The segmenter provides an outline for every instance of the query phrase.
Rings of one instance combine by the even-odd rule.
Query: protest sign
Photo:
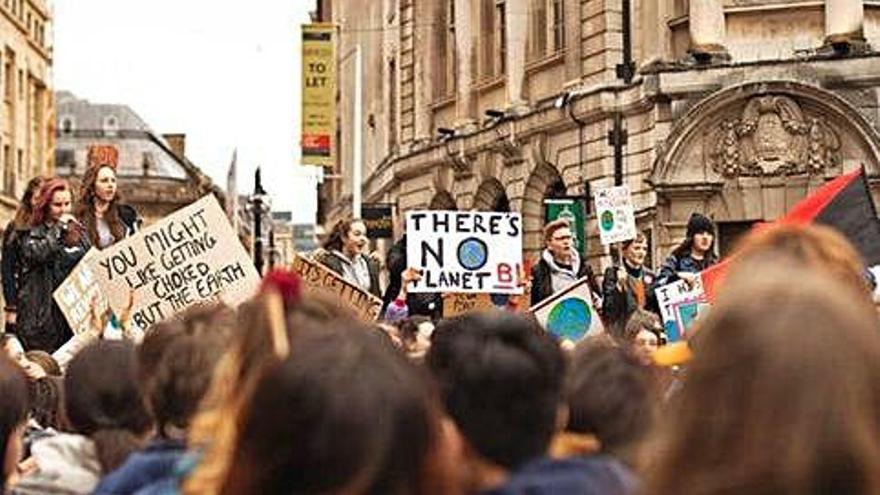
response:
[[[103,314],[108,308],[108,301],[101,289],[92,266],[91,261],[98,252],[96,248],[91,248],[62,283],[58,287],[53,294],[54,299],[62,313],[65,317],[74,335],[79,335],[91,329],[92,306],[96,304],[98,313]]]
[[[239,241],[219,203],[211,194],[165,217],[159,222],[95,254],[90,261],[95,274],[114,314],[121,314],[128,304],[130,292],[134,291],[134,305],[131,311],[133,327],[142,332],[151,325],[182,311],[191,306],[219,301],[234,306],[251,297],[259,284],[260,279],[249,256]]]
[[[588,282],[588,277],[583,277],[565,289],[540,302],[530,309],[541,325],[549,332],[564,341],[576,342],[587,336],[605,332],[604,328],[598,313],[592,305],[592,297]]]
[[[313,261],[302,256],[296,255],[292,265],[292,270],[300,275],[307,290],[314,291],[325,291],[337,297],[362,317],[369,320],[375,320],[379,317],[383,303],[381,299],[359,288],[320,263]]]
[[[693,325],[699,315],[709,305],[703,289],[702,277],[697,274],[693,288],[689,286],[683,279],[657,288],[655,292],[660,309],[664,327],[668,341],[672,342],[687,338],[687,332]]]
[[[636,234],[635,218],[631,195],[628,186],[618,186],[599,190],[595,197],[595,202],[601,242],[605,245],[629,240],[634,238]]]
[[[421,270],[422,276],[420,280],[412,282],[409,288],[410,293],[431,292],[521,294],[522,238],[521,217],[519,213],[440,211],[416,211],[406,213],[407,255],[409,266]]]
[[[491,295],[487,293],[453,293],[444,295],[443,302],[443,314],[444,318],[449,318],[466,313],[484,311],[494,309],[498,307],[493,301]]]

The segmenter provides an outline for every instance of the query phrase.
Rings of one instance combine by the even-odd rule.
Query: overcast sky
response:
[[[273,197],[275,210],[293,210],[295,222],[314,222],[316,199],[312,168],[299,168],[300,24],[308,22],[308,12],[314,8],[314,0],[54,0],[54,86],[96,103],[127,104],[158,133],[185,133],[187,137],[187,156],[225,190],[226,176],[233,150],[238,147],[238,190],[243,193],[252,191],[254,168],[262,164],[264,186]]]

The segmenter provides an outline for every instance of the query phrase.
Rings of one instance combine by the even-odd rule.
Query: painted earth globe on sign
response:
[[[552,308],[547,318],[546,326],[548,331],[561,339],[567,339],[573,341],[577,341],[583,338],[589,330],[592,322],[593,315],[589,304],[581,298],[575,297],[571,297],[562,300]]]
[[[606,210],[601,213],[600,218],[601,228],[606,231],[610,230],[613,228],[615,221],[613,212],[609,210]]]
[[[488,262],[488,248],[486,244],[483,240],[472,237],[461,242],[458,247],[457,254],[460,265],[466,269],[471,270],[479,270]]]

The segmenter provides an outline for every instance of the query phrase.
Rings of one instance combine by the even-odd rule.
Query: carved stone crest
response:
[[[839,162],[840,139],[837,133],[822,116],[807,116],[795,100],[789,97],[780,95],[763,95],[752,98],[745,106],[741,116],[723,120],[709,135],[709,155],[714,170],[726,177],[807,174],[819,173]]]

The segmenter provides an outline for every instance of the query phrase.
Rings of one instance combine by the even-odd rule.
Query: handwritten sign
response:
[[[445,295],[443,299],[443,315],[446,319],[466,313],[484,311],[498,308],[492,300],[491,294],[486,293],[455,293]]]
[[[101,289],[91,263],[98,250],[93,247],[80,261],[67,277],[52,294],[75,336],[90,331],[92,324],[92,308],[93,300],[97,307],[98,314],[103,314],[108,307],[108,300]]]
[[[597,217],[599,224],[600,239],[603,245],[626,241],[634,238],[636,234],[636,229],[634,209],[630,192],[628,186],[618,186],[599,190],[595,197]]]
[[[328,292],[336,296],[363,318],[370,320],[378,319],[382,306],[382,300],[352,284],[331,270],[319,263],[300,256],[295,256],[291,270],[299,274],[308,290]]]
[[[693,287],[688,286],[683,279],[657,288],[655,292],[661,312],[664,328],[668,339],[671,343],[688,337],[687,332],[692,326],[698,315],[708,307],[708,303],[703,288],[701,276],[697,276]]]
[[[522,261],[522,223],[520,214],[496,212],[424,211],[415,211],[406,213],[407,255],[409,266],[422,270],[422,278],[412,283],[409,289],[410,293],[431,292],[522,294],[522,287],[520,281]]]
[[[255,292],[260,280],[251,260],[239,241],[217,200],[210,195],[173,213],[159,222],[116,244],[95,254],[91,260],[92,268],[112,310],[119,315],[127,304],[130,291],[134,291],[133,326],[142,332],[152,325],[199,303],[209,303],[219,300],[228,305],[235,306],[247,299]]]
[[[604,327],[598,313],[593,306],[591,293],[588,282],[588,278],[584,277],[575,282],[567,288],[542,301],[530,309],[541,325],[549,332],[563,341],[577,342],[588,336],[604,332]]]

